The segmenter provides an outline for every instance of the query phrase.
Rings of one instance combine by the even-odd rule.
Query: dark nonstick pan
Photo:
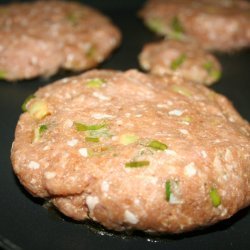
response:
[[[77,250],[104,249],[111,250],[128,249],[132,250],[157,249],[204,249],[228,249],[236,249],[240,250],[250,249],[250,209],[246,208],[227,220],[207,228],[192,232],[178,235],[149,236],[141,232],[126,233],[119,233],[108,231],[93,223],[87,222],[81,223],[75,222],[60,215],[52,209],[44,208],[43,201],[31,197],[21,186],[13,173],[10,158],[10,151],[16,123],[21,112],[21,105],[24,99],[38,88],[62,77],[73,75],[72,73],[62,71],[49,79],[34,79],[17,83],[8,83],[0,80],[0,146],[1,150],[0,165],[0,249],[15,250],[23,249],[28,250]],[[105,62],[98,68],[110,68],[123,70],[133,68],[139,68],[137,57],[144,43],[159,39],[144,27],[141,20],[137,19],[136,14],[143,1],[128,1],[120,3],[116,1],[100,1],[84,1],[102,10],[119,26],[123,34],[123,42],[120,48]],[[228,97],[240,113],[246,120],[250,121],[250,50],[246,50],[231,54],[221,54],[217,55],[223,66],[223,75],[220,81],[212,88]]]

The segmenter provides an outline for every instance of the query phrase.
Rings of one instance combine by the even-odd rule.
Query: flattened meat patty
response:
[[[21,182],[32,195],[49,199],[64,214],[76,220],[92,219],[111,229],[117,230],[136,229],[152,232],[177,233],[209,225],[229,217],[250,203],[249,167],[250,159],[250,128],[248,122],[244,121],[226,98],[201,85],[190,83],[177,77],[163,77],[144,74],[134,70],[123,72],[94,70],[76,77],[64,79],[40,89],[25,101],[22,107],[24,111],[17,125],[11,156],[14,170]]]
[[[240,49],[240,48],[250,46],[250,3],[245,0],[148,0],[143,9],[141,10],[140,15],[144,20],[145,24],[152,30],[157,33],[162,35],[166,35],[170,38],[182,40],[194,40],[201,44],[206,49],[222,51],[228,51]]]
[[[141,66],[144,70],[149,71],[154,74],[162,75],[167,74],[173,75],[177,75],[201,84],[209,85],[215,82],[220,79],[221,73],[221,67],[219,61],[211,54],[205,51],[201,48],[195,43],[191,43],[183,42],[175,40],[162,40],[164,41],[151,43],[145,45],[139,57],[139,61]]]
[[[87,69],[95,66],[104,60],[111,52],[115,48],[119,45],[121,36],[117,28],[111,23],[109,19],[97,11],[87,6],[71,1],[38,1],[31,3],[18,3],[6,5],[1,5],[0,10],[0,79],[14,80],[25,79],[41,76],[49,76],[57,72],[59,68],[64,68],[70,70],[77,71]]]

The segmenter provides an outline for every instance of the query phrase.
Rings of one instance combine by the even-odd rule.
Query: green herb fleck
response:
[[[176,70],[183,64],[186,59],[186,55],[184,54],[182,54],[174,60],[172,62],[170,66],[172,70]]]
[[[22,111],[25,112],[27,111],[27,106],[28,102],[32,99],[36,97],[35,96],[33,93],[32,95],[28,96],[23,103],[21,107]]]
[[[167,145],[161,142],[156,140],[152,140],[152,142],[151,140],[147,146],[156,150],[160,150],[163,151],[167,149],[168,148]]]
[[[188,97],[192,96],[191,92],[187,89],[184,87],[178,85],[174,85],[172,89],[173,89],[173,91],[182,95]]]
[[[88,142],[95,142],[96,143],[100,141],[98,137],[85,137],[85,140]]]
[[[48,126],[46,125],[42,125],[39,127],[39,132],[41,136],[48,128]]]
[[[81,132],[84,131],[85,133],[85,140],[89,142],[99,142],[100,137],[110,137],[112,136],[105,124],[101,124],[87,125],[82,123],[78,123],[76,122],[74,123],[77,130],[77,131]]]
[[[48,126],[43,124],[44,125],[42,125],[35,129],[34,134],[33,142],[35,142],[39,141],[42,135],[48,128]]]
[[[135,168],[140,167],[149,166],[150,162],[148,161],[131,161],[133,162],[129,162],[125,164],[125,167]]]
[[[5,79],[7,74],[5,71],[1,70],[0,71],[0,79]]]
[[[77,130],[78,131],[86,131],[99,130],[106,127],[106,125],[104,124],[102,124],[88,125],[84,124],[75,122],[76,123],[74,123]]]
[[[215,68],[214,64],[210,61],[206,62],[203,66],[203,67],[207,72],[213,79],[218,80],[221,78],[221,71],[216,69]]]
[[[146,26],[151,30],[156,33],[160,34],[164,34],[164,29],[165,29],[164,25],[161,20],[160,20],[156,18],[151,18],[147,20],[146,21]]]
[[[76,13],[72,12],[68,14],[66,18],[67,18],[67,19],[71,24],[75,26],[76,25],[78,24],[79,17]]]
[[[210,189],[210,196],[212,203],[214,207],[218,207],[221,203],[221,198],[219,194],[218,193],[217,189],[213,187]]]
[[[174,16],[172,19],[170,24],[171,32],[169,35],[171,38],[177,39],[181,39],[183,36],[185,32],[184,28],[183,27],[181,22],[177,16]]]
[[[104,79],[96,78],[92,79],[91,79],[86,82],[86,86],[90,88],[99,88],[103,86],[104,83],[105,85],[106,81]]]
[[[171,192],[171,182],[169,179],[167,182],[166,180],[165,186],[166,200],[169,201],[170,200]]]
[[[97,130],[92,130],[86,131],[86,135],[89,137],[93,137],[97,138],[102,137],[110,137],[112,136],[108,129],[109,128],[104,127],[102,128],[101,128]]]
[[[178,33],[183,33],[184,31],[184,29],[178,17],[176,16],[174,16],[171,21],[171,26],[172,30]]]
[[[217,81],[218,80],[221,78],[221,71],[217,70],[215,70],[211,73],[211,77]]]

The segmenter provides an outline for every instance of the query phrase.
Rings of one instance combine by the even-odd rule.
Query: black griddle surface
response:
[[[0,80],[0,146],[1,150],[0,165],[0,249],[13,250],[23,249],[28,250],[91,250],[98,249],[111,250],[128,249],[132,250],[157,249],[189,249],[193,250],[198,249],[228,249],[250,249],[250,208],[244,209],[230,219],[205,229],[179,235],[151,236],[138,232],[124,234],[107,231],[94,223],[87,222],[83,223],[78,223],[59,215],[52,210],[45,209],[41,200],[31,197],[23,188],[13,174],[10,158],[11,145],[14,138],[14,131],[18,118],[21,113],[21,105],[24,99],[39,88],[53,81],[74,74],[62,71],[50,79],[35,79],[13,83],[8,83]],[[145,28],[140,20],[136,18],[137,9],[131,8],[124,4],[124,8],[108,8],[104,10],[120,28],[123,34],[123,41],[121,47],[105,62],[99,68],[109,68],[123,70],[134,68],[139,68],[137,57],[143,45],[148,42],[160,39]],[[223,65],[223,75],[221,80],[211,88],[228,97],[243,117],[249,121],[250,117],[250,50],[246,50],[231,54],[216,54]],[[100,6],[105,6],[103,1]]]

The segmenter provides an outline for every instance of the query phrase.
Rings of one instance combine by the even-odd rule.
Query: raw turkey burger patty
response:
[[[189,40],[198,42],[203,48],[212,50],[225,51],[237,50],[241,48],[250,46],[250,3],[245,0],[148,0],[143,8],[140,12],[140,15],[143,19],[145,23],[150,29],[159,34],[168,36],[169,38],[181,40]]]
[[[102,62],[120,42],[120,33],[116,27],[111,23],[109,19],[97,11],[87,6],[74,2],[55,1],[38,1],[31,3],[17,3],[6,5],[0,5],[0,78],[12,81],[31,78],[39,76],[49,76],[57,72],[61,68],[76,71],[82,70],[93,67]]]
[[[219,80],[221,75],[221,66],[218,60],[212,54],[205,51],[201,48],[195,43],[190,43],[182,42],[174,40],[162,40],[164,41],[150,43],[146,44],[143,48],[139,56],[139,60],[141,67],[145,70],[158,75],[170,74],[171,75],[176,75],[195,82],[196,83],[207,85],[210,85]]]
[[[209,225],[229,217],[250,203],[249,167],[250,157],[249,124],[243,120],[226,98],[201,85],[190,83],[176,77],[163,77],[144,74],[134,70],[123,72],[116,71],[94,70],[78,76],[61,80],[40,89],[23,104],[23,113],[18,122],[11,157],[14,170],[21,182],[32,195],[48,199],[64,214],[76,220],[92,219],[111,229],[118,230],[135,229],[163,233],[178,233]]]

